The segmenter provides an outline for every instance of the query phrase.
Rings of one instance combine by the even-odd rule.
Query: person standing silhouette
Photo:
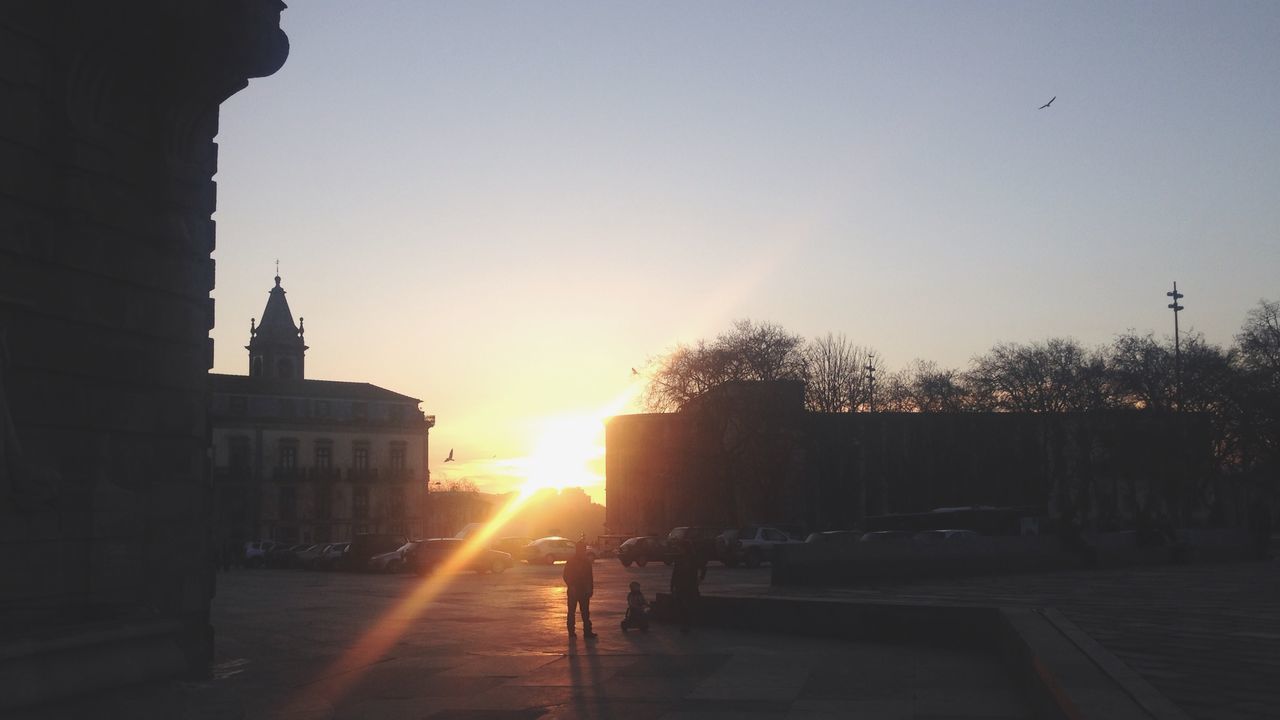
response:
[[[699,584],[706,574],[705,560],[700,559],[689,541],[682,541],[678,547],[678,553],[674,560],[670,584],[671,595],[682,633],[688,633],[697,613],[700,597]]]
[[[580,608],[584,633],[584,637],[588,639],[598,637],[592,630],[590,615],[590,599],[593,593],[593,572],[591,559],[586,555],[586,544],[580,541],[575,544],[574,556],[566,561],[563,573],[563,578],[567,586],[567,628],[569,637],[576,636],[575,625],[575,611]]]

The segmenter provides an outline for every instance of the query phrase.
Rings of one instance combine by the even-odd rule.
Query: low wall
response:
[[[1179,531],[1177,545],[1138,545],[1136,532],[1094,533],[1083,535],[1084,545],[1069,552],[1056,537],[981,537],[962,544],[924,547],[909,543],[858,544],[844,548],[818,544],[782,545],[772,566],[772,583],[778,585],[851,585],[869,581],[900,581],[997,574],[1011,574],[1081,569],[1091,567],[1119,567],[1187,562],[1216,562],[1249,559],[1252,551],[1246,532],[1238,529]]]
[[[842,600],[711,595],[702,597],[696,616],[701,625],[757,632],[778,632],[852,641],[920,644],[935,647],[956,647],[997,656],[1034,706],[1037,717],[1067,720],[1189,720],[1185,714],[1144,680],[1054,610],[965,606],[917,602],[888,603]],[[657,621],[671,621],[671,597],[665,593],[658,593],[653,612]]]

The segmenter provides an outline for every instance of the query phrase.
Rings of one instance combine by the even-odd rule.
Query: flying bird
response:
[[[1045,109],[1047,108],[1056,100],[1056,96],[1052,98],[1046,103],[1038,108],[1039,109]]]
[[[633,367],[632,366],[631,371],[632,375],[637,375],[639,374],[637,370]]]
[[[454,450],[451,448],[446,459],[444,461],[445,463],[449,462],[454,461]]]

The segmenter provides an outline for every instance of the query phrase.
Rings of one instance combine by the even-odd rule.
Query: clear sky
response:
[[[773,321],[807,337],[835,331],[876,349],[890,370],[920,356],[957,368],[995,343],[1067,336],[1096,345],[1129,328],[1172,333],[1164,294],[1175,279],[1186,296],[1180,322],[1225,345],[1258,299],[1280,296],[1280,2],[1119,3],[565,2],[560,3],[297,0],[282,16],[293,47],[286,66],[224,103],[219,134],[216,370],[244,373],[249,318],[261,316],[277,257],[294,316],[306,316],[309,377],[367,381],[418,397],[439,422],[431,437],[434,479],[474,478],[484,490],[506,490],[537,467],[545,483],[591,484],[580,463],[599,468],[599,417],[627,407],[634,368],[677,343],[713,336],[739,318]],[[451,447],[462,464],[441,464]]]

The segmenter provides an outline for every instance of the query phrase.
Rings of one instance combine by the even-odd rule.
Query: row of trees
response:
[[[651,411],[674,411],[693,398],[725,382],[743,380],[799,380],[805,384],[807,409],[817,412],[856,412],[874,409],[895,412],[1062,412],[1124,409],[1181,410],[1208,413],[1212,423],[1216,453],[1221,463],[1238,468],[1280,460],[1280,303],[1262,300],[1247,316],[1233,344],[1226,348],[1209,343],[1199,333],[1184,333],[1181,339],[1181,383],[1176,380],[1174,342],[1148,333],[1124,332],[1107,345],[1089,348],[1067,337],[1027,343],[1002,343],[973,358],[966,369],[942,367],[931,361],[915,360],[892,373],[881,369],[872,349],[835,334],[808,340],[774,324],[740,321],[716,338],[678,347],[655,361],[645,400]],[[876,366],[873,387],[867,365]]]

